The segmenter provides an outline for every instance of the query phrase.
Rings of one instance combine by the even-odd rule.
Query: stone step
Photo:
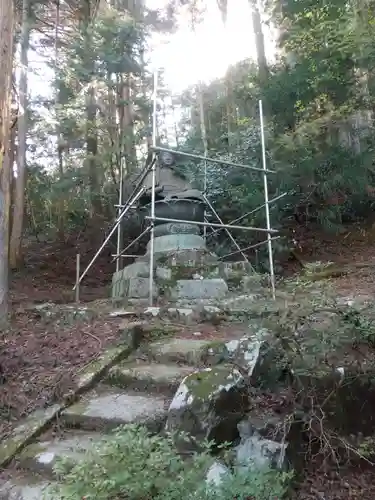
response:
[[[51,483],[37,475],[13,473],[11,479],[7,480],[4,484],[0,484],[0,500],[53,500],[52,497],[46,494],[46,489]]]
[[[93,430],[104,431],[113,429],[121,425],[132,423],[140,423],[144,424],[149,428],[151,432],[158,432],[164,423],[169,405],[168,398],[150,394],[131,391],[126,391],[119,389],[102,385],[87,394],[77,403],[69,407],[62,413],[60,418],[63,424],[69,427],[78,427],[85,430]]]
[[[107,384],[125,389],[130,390],[160,393],[173,397],[179,385],[183,378],[196,370],[196,367],[192,366],[173,364],[148,363],[140,360],[132,362],[123,362],[112,368],[106,380]]]
[[[206,354],[212,345],[216,343],[211,340],[185,339],[178,339],[154,342],[147,346],[147,352],[150,358],[162,363],[183,363],[189,365],[202,367],[205,363],[205,358]],[[225,342],[223,338],[220,342]]]
[[[101,438],[101,433],[89,433],[75,430],[66,432],[63,438],[46,438],[41,437],[40,440],[26,447],[16,459],[21,469],[42,475],[46,478],[53,478],[54,473],[53,469],[59,459],[67,459],[72,461],[72,463],[78,463],[83,455],[90,451]]]

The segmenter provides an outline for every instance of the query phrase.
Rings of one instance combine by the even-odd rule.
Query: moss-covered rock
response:
[[[248,407],[248,388],[245,380],[240,371],[230,365],[221,365],[190,374],[184,379],[170,405],[166,427],[168,432],[177,432],[177,445],[185,450],[195,450],[203,440],[214,440],[216,444],[232,441],[238,437],[237,424],[245,413]],[[188,434],[191,439],[182,439],[183,434]]]
[[[206,366],[215,366],[223,363],[227,363],[230,359],[230,353],[226,345],[226,342],[222,340],[213,340],[203,347],[201,354],[201,359],[202,363]]]
[[[285,367],[287,363],[284,352],[280,345],[273,336],[271,332],[261,327],[257,332],[244,337],[238,340],[234,340],[226,343],[226,347],[229,352],[229,358],[235,365],[240,367],[247,375],[251,384],[255,386],[272,387],[281,380],[284,375]]]
[[[286,362],[283,350],[273,338],[271,333],[267,329],[259,328],[256,333],[252,333],[239,339],[234,339],[230,341],[213,341],[204,346],[201,355],[201,361],[207,366],[214,366],[229,362],[239,369],[247,377],[249,382],[255,386],[265,386],[269,387],[273,386],[282,378],[284,371]]]

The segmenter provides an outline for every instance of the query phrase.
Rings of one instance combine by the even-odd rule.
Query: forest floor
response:
[[[0,364],[4,372],[0,374],[0,439],[8,433],[14,422],[34,409],[48,405],[58,400],[71,389],[78,373],[107,346],[111,344],[118,329],[118,319],[97,319],[84,324],[62,325],[48,324],[35,317],[35,313],[25,310],[25,304],[48,302],[61,303],[72,302],[74,295],[72,288],[75,281],[76,267],[75,259],[77,253],[81,253],[81,270],[88,264],[101,242],[81,234],[77,239],[72,237],[63,245],[59,243],[30,243],[25,250],[25,266],[22,272],[14,273],[11,279],[12,324],[10,330],[0,334],[0,345],[5,346],[0,352]],[[316,231],[298,231],[295,236],[299,243],[299,256],[303,262],[328,261],[339,264],[364,263],[375,263],[375,226],[362,229],[353,226],[340,236],[334,235],[330,236]],[[357,466],[339,472],[331,471],[328,475],[320,470],[315,464],[311,464],[307,477],[296,498],[303,500],[318,499],[324,500],[345,499],[373,499],[375,495],[375,468]],[[81,291],[81,301],[85,302],[108,297],[110,281],[114,266],[111,262],[111,250],[106,248],[85,279]],[[374,270],[367,267],[333,280],[338,295],[356,295],[361,294],[375,296]],[[300,271],[301,267],[297,261],[284,262],[286,276]],[[216,335],[221,333],[219,328],[213,326],[205,330],[204,335]],[[182,334],[191,335],[187,328]]]

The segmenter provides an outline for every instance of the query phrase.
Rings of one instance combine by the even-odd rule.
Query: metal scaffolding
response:
[[[275,278],[272,242],[279,238],[277,230],[272,229],[270,219],[270,205],[284,197],[286,192],[270,200],[268,193],[268,174],[275,174],[275,171],[267,168],[265,139],[262,100],[259,101],[260,129],[262,152],[262,168],[232,162],[195,154],[188,153],[157,146],[157,110],[158,72],[154,71],[152,131],[152,146],[145,167],[138,177],[138,181],[128,201],[123,205],[123,165],[121,164],[119,200],[117,207],[118,213],[115,223],[110,232],[76,283],[74,290],[79,285],[117,229],[117,252],[112,260],[116,262],[116,272],[120,269],[119,258],[128,257],[137,257],[125,253],[146,234],[150,233],[149,251],[150,255],[149,270],[149,305],[153,306],[154,262],[154,230],[155,222],[188,223],[205,228],[209,227],[213,230],[212,235],[224,229],[237,250],[222,257],[224,258],[241,253],[244,260],[248,262],[245,251],[267,244],[272,295],[275,300]],[[207,186],[207,163],[212,163],[259,172],[263,175],[264,193],[264,204],[225,225],[222,220],[208,199],[204,191],[204,200],[219,223],[213,223],[208,221],[200,222],[158,217],[155,216],[156,164],[157,156],[163,152],[204,162],[204,185]],[[121,250],[121,223],[128,212],[139,200],[146,190],[143,182],[151,172],[151,207],[150,214],[144,218],[149,222],[149,226],[123,250]],[[267,233],[267,238],[260,242],[241,249],[229,230],[241,230]],[[234,224],[265,207],[266,227],[254,227]]]

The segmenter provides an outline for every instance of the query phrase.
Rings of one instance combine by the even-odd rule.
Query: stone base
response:
[[[154,261],[156,266],[175,267],[175,266],[182,267],[196,268],[196,269],[209,266],[212,267],[218,267],[219,262],[217,256],[206,249],[186,249],[182,250],[175,250],[168,252],[154,252]],[[137,263],[147,263],[149,266],[150,257],[149,253],[137,258]]]
[[[205,250],[206,248],[205,240],[199,235],[195,234],[172,234],[168,235],[160,236],[154,238],[154,253],[165,253],[182,250]],[[147,243],[147,254],[150,252],[151,242]]]
[[[149,278],[143,277],[135,277],[127,278],[123,276],[126,274],[127,268],[125,268],[118,272],[114,273],[112,281],[111,294],[112,298],[126,298],[145,299],[149,297]],[[158,288],[154,282],[153,291],[154,297],[158,296]]]
[[[228,292],[228,287],[225,281],[221,278],[212,278],[214,279],[181,280],[177,280],[176,285],[169,290],[168,296],[173,300],[179,300],[183,299],[187,300],[208,299],[219,299],[224,297]]]
[[[220,270],[220,274],[221,274],[223,278],[229,278],[246,275],[253,274],[254,270],[252,266],[249,262],[244,261],[240,261],[232,262],[220,262],[219,266]]]
[[[154,238],[154,297],[163,296],[175,301],[184,300],[206,300],[225,298],[228,290],[251,289],[253,284],[245,282],[246,277],[253,276],[254,270],[248,262],[220,262],[217,256],[209,251],[205,244],[205,240],[198,234],[176,233],[162,234]],[[149,295],[150,245],[149,242],[146,254],[136,259],[136,261],[113,275],[112,286],[112,298],[147,299]],[[158,228],[171,230],[172,225],[163,225]],[[191,231],[190,225],[185,225],[184,230]],[[182,230],[179,224],[177,229]]]
[[[168,290],[175,286],[178,280],[196,280],[202,278],[219,278],[219,273],[218,260],[216,256],[204,249],[187,249],[171,252],[156,252],[154,255],[154,296],[163,295],[168,295]],[[124,298],[145,299],[149,297],[149,287],[150,255],[147,254],[137,259],[134,263],[115,273],[112,279],[111,298]]]

